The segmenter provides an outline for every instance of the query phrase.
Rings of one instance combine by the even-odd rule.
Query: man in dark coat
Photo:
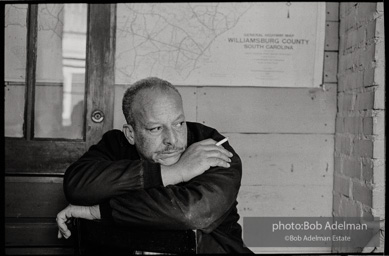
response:
[[[70,234],[65,222],[71,217],[91,219],[110,219],[117,223],[131,227],[140,227],[157,229],[180,230],[192,229],[198,231],[198,253],[252,253],[242,242],[242,230],[238,223],[239,217],[237,210],[237,197],[241,183],[242,169],[241,160],[228,142],[220,146],[215,143],[225,138],[214,129],[198,123],[186,122],[181,96],[175,87],[168,82],[157,78],[146,78],[132,85],[125,93],[123,100],[123,112],[127,122],[123,127],[123,131],[115,130],[106,132],[98,144],[94,145],[77,161],[66,170],[64,181],[64,193],[70,205],[56,215],[59,229],[58,236],[68,238]]]

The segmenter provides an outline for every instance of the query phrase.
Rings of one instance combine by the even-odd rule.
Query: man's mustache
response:
[[[163,154],[168,154],[173,153],[180,152],[185,150],[185,147],[168,147],[160,151],[158,151],[158,153]]]

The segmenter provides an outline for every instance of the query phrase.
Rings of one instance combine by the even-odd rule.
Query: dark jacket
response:
[[[102,218],[112,218],[116,222],[127,226],[159,229],[180,230],[192,229],[198,231],[198,253],[252,253],[243,243],[241,226],[237,223],[239,219],[236,200],[241,183],[242,167],[240,158],[227,142],[222,145],[233,154],[230,168],[214,167],[187,182],[171,185],[164,187],[162,183],[160,165],[140,159],[135,147],[129,143],[122,132],[118,130],[113,130],[104,134],[102,139],[98,144],[94,145],[77,161],[66,170],[64,181],[64,190],[67,200],[73,205],[94,205],[99,204]],[[217,141],[225,138],[214,129],[197,123],[187,122],[188,132],[188,147],[193,143],[211,138]]]

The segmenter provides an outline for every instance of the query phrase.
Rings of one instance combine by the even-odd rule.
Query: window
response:
[[[7,174],[41,174],[61,175],[68,166],[83,154],[88,147],[98,141],[104,132],[112,128],[113,122],[113,98],[115,38],[116,4],[97,5],[79,4],[6,4],[5,9],[5,156]],[[94,122],[91,117],[97,111],[105,117],[102,122]]]
[[[85,89],[85,76],[87,25],[87,4],[43,4],[27,6],[28,5],[6,5],[5,32],[5,136],[31,139],[38,138],[84,139]],[[25,97],[27,88],[30,93]],[[27,55],[30,62],[26,63]],[[27,16],[29,21],[27,26]]]

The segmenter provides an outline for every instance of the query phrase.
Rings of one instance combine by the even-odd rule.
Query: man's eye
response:
[[[160,131],[161,129],[161,127],[155,127],[150,129],[149,130],[149,131],[154,133]]]
[[[175,126],[179,127],[182,127],[185,122],[185,121],[179,123]]]

